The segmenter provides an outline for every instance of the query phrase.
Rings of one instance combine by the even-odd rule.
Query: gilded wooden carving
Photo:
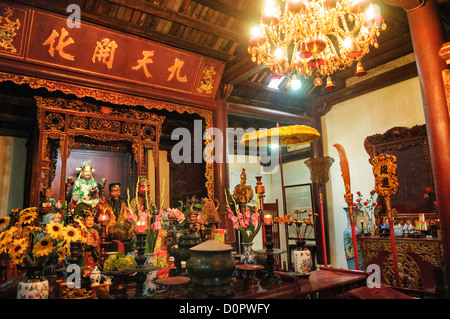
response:
[[[59,91],[65,94],[72,94],[79,98],[90,97],[98,101],[107,102],[112,104],[130,106],[142,106],[149,110],[154,109],[180,113],[196,114],[203,118],[205,123],[205,129],[213,128],[213,112],[210,110],[179,104],[160,101],[99,89],[92,88],[56,81],[33,77],[0,72],[0,82],[9,81],[19,85],[24,84],[29,85],[32,89],[44,88],[51,92]],[[209,198],[214,198],[214,165],[212,159],[213,146],[212,143],[212,136],[208,136],[205,140],[205,155],[206,163],[205,174],[206,180],[205,185]],[[81,112],[83,105],[79,100],[72,100],[61,106],[67,108],[78,107]],[[123,125],[123,134],[136,136],[136,127]],[[85,109],[85,111],[101,115],[103,114],[101,107],[90,105],[91,109]],[[129,114],[131,118],[137,118],[144,113],[136,113]],[[46,106],[45,101],[40,101],[42,107]],[[151,114],[146,116],[158,116],[150,113]],[[115,112],[109,114],[116,116]],[[120,117],[120,111],[116,114]],[[40,111],[38,107],[38,117]],[[68,154],[70,154],[70,149],[68,149]]]

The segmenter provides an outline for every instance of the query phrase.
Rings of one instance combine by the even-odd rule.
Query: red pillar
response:
[[[449,163],[450,155],[450,120],[447,107],[442,72],[446,67],[446,63],[439,55],[439,51],[443,44],[445,38],[436,5],[436,0],[426,0],[422,6],[417,6],[417,2],[413,0],[409,1],[398,0],[398,5],[407,10],[408,19],[420,82],[429,144],[438,205],[444,255],[444,259],[446,267],[447,283],[450,278],[450,167]]]
[[[224,99],[218,99],[218,108],[214,110],[213,119],[214,127],[219,129],[222,133],[223,137],[223,145],[221,157],[222,161],[214,161],[214,197],[221,203],[218,210],[221,221],[219,227],[226,230],[227,234],[227,243],[235,243],[235,233],[227,215],[225,209],[226,205],[225,194],[225,189],[229,188],[228,176],[227,157],[226,150],[227,152],[227,129],[228,125],[227,110],[227,101]]]

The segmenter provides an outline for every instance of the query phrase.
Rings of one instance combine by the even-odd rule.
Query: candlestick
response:
[[[364,220],[360,220],[361,226],[361,233],[364,237],[365,234],[364,229]]]

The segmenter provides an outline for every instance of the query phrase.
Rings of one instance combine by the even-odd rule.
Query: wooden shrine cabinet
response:
[[[440,266],[443,255],[442,240],[434,238],[396,238],[395,241],[401,285],[413,289],[419,289],[423,288],[424,291],[433,292],[435,291],[436,284],[434,276],[434,269]],[[367,237],[359,236],[358,239],[361,251],[362,251],[365,268],[372,264],[380,265],[381,275],[381,283],[390,284],[391,277],[395,278],[394,272],[392,248],[389,237],[371,236]]]
[[[59,176],[60,181],[56,181],[60,188],[57,192],[59,200],[65,201],[65,190],[66,176],[70,176],[75,167],[67,167],[69,156],[74,149],[80,147],[86,150],[86,145],[96,144],[103,145],[109,144],[109,152],[112,143],[116,143],[113,148],[127,147],[133,159],[133,164],[136,168],[135,172],[140,176],[143,175],[147,176],[148,168],[148,160],[146,156],[146,150],[151,150],[153,154],[154,166],[158,167],[159,142],[162,124],[165,118],[150,112],[116,107],[108,107],[90,103],[80,100],[73,100],[57,98],[44,98],[35,96],[37,107],[37,117],[39,128],[39,143],[36,169],[33,176],[34,192],[31,197],[31,201],[37,204],[38,200],[38,191],[44,187],[51,186],[55,176]],[[105,166],[104,162],[97,162],[97,170],[102,172],[100,177],[105,177],[102,165]],[[159,185],[159,171],[156,169],[156,185]],[[159,202],[158,195],[155,201]],[[58,166],[58,174],[55,173]]]

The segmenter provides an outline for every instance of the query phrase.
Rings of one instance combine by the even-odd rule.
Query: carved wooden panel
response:
[[[369,136],[365,139],[364,146],[370,157],[369,161],[372,163],[372,158],[383,153],[397,156],[397,174],[399,185],[398,193],[391,197],[392,208],[398,212],[399,216],[422,213],[435,214],[433,202],[424,199],[425,188],[430,187],[434,190],[434,181],[431,166],[426,127],[425,125],[418,125],[411,128],[401,127],[395,127],[382,134],[377,134]]]

